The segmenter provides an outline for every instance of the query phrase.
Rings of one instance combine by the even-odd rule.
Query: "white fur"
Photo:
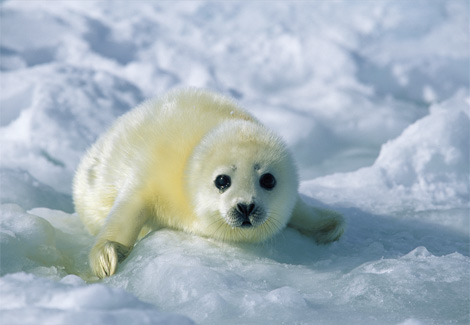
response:
[[[288,224],[313,237],[321,244],[337,240],[343,232],[343,218],[336,213],[307,206],[299,198],[297,192],[298,181],[295,167],[291,157],[282,140],[267,129],[228,98],[201,90],[173,91],[161,99],[144,103],[121,117],[89,150],[78,167],[74,181],[74,200],[77,212],[90,232],[98,237],[90,255],[90,262],[93,272],[100,277],[112,275],[116,269],[118,262],[126,257],[139,237],[153,229],[169,227],[208,237],[231,241],[259,242],[271,237]],[[253,203],[257,212],[250,215],[251,227],[236,226],[240,215],[234,212],[239,203],[244,204]],[[268,172],[276,177],[276,186],[271,190],[267,190],[260,185],[260,177]],[[223,192],[214,185],[215,178],[222,174],[231,177],[231,186]]]

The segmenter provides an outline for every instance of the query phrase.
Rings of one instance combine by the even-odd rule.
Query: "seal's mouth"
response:
[[[267,217],[264,212],[264,211],[260,206],[250,212],[250,214],[246,213],[246,214],[241,213],[235,206],[234,208],[230,209],[228,213],[224,217],[227,224],[233,228],[246,229],[255,228],[264,223]]]
[[[248,228],[253,227],[252,223],[249,221],[243,221],[241,225],[239,226],[242,228]]]

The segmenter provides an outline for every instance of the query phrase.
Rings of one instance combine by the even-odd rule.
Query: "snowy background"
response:
[[[2,1],[1,6],[0,180],[0,246],[0,324],[192,324],[391,324],[468,324],[470,299],[469,216],[469,139],[470,135],[469,54],[469,0],[257,2],[45,1]],[[78,221],[70,196],[73,173],[84,151],[116,118],[146,98],[157,96],[172,88],[184,86],[206,87],[235,97],[241,105],[285,138],[297,159],[301,177],[301,193],[313,204],[330,207],[344,214],[349,228],[339,243],[318,247],[312,240],[289,228],[268,242],[260,245],[233,245],[169,230],[155,232],[143,239],[113,277],[98,282],[90,276],[86,258],[93,241]]]

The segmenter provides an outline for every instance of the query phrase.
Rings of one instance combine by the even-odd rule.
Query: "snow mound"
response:
[[[35,178],[27,171],[17,168],[0,168],[0,181],[3,187],[8,189],[8,191],[0,191],[0,203],[15,203],[26,209],[31,209],[38,206],[46,207],[54,209],[59,209],[66,212],[73,212],[74,210],[73,204],[71,196],[58,192],[54,188],[42,183]]]
[[[102,284],[89,285],[81,278],[89,278],[87,260],[87,255],[92,243],[92,237],[87,234],[77,217],[63,212],[41,208],[34,209],[28,213],[15,204],[0,205],[0,242],[2,250],[0,257],[0,295],[2,303],[0,308],[2,324],[96,324],[110,323],[115,324],[193,324],[190,320],[182,316],[172,315],[158,311],[154,306],[142,302],[134,296],[120,289],[114,289]]]
[[[470,102],[467,94],[462,92],[445,102],[431,106],[429,115],[409,126],[399,137],[384,144],[378,157],[373,165],[350,173],[331,175],[303,183],[302,188],[309,194],[326,202],[357,206],[372,211],[378,211],[384,213],[394,213],[409,210],[413,211],[455,209],[469,209],[470,181],[469,174],[470,158],[469,150],[470,118]]]
[[[109,74],[60,64],[52,64],[44,67],[36,67],[27,71],[21,71],[13,74],[9,73],[2,76],[2,92],[0,98],[1,107],[6,116],[2,118],[2,127],[0,131],[0,153],[2,157],[0,163],[3,167],[27,170],[36,179],[63,193],[70,194],[73,173],[84,151],[109,125],[113,120],[142,99],[140,92],[127,82]],[[110,89],[120,89],[116,93]],[[93,111],[92,107],[100,107]]]
[[[0,275],[18,272],[26,272],[57,279],[72,273],[85,273],[87,261],[87,251],[91,247],[92,237],[86,233],[78,218],[61,211],[37,208],[27,212],[17,205],[11,204],[5,204],[0,206],[1,217],[0,222],[0,234],[2,250],[0,268]]]
[[[194,324],[191,320],[183,316],[172,315],[158,311],[154,306],[141,302],[135,297],[121,289],[116,289],[100,284],[87,285],[84,281],[77,276],[71,275],[66,276],[60,281],[45,280],[31,274],[21,273],[16,273],[0,278],[0,293],[2,297],[1,318],[3,324],[19,324],[23,325],[30,324],[67,324],[71,325],[78,324],[149,324]]]

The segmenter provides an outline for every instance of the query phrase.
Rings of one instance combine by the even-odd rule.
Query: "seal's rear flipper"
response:
[[[329,210],[315,207],[307,205],[299,196],[288,225],[305,235],[314,237],[315,241],[319,244],[327,244],[331,242],[336,241],[341,237],[344,232],[345,226],[344,218],[339,213]]]

